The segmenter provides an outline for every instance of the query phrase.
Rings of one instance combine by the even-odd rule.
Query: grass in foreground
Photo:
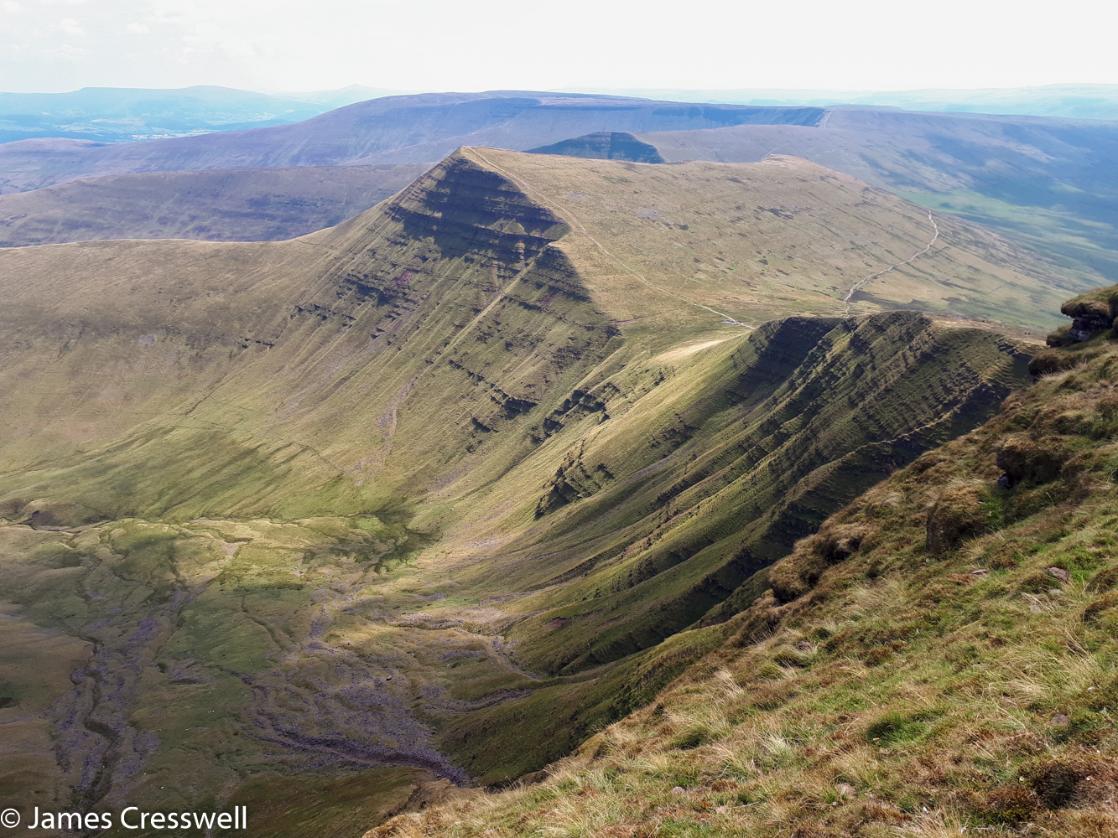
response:
[[[370,835],[615,835],[619,836],[782,835],[1112,835],[1118,833],[1118,734],[1113,721],[1118,708],[1118,386],[1118,347],[1098,340],[1069,352],[1073,366],[1010,398],[997,417],[969,435],[927,454],[834,517],[772,569],[770,590],[733,620],[736,639],[694,666],[653,704],[590,739],[576,755],[553,766],[545,781],[496,794],[475,792],[424,812],[398,817]]]

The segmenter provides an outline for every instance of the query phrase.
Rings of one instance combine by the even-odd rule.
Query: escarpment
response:
[[[944,224],[942,248],[908,259],[934,236],[926,213],[819,168],[784,159],[748,167],[656,166],[464,148],[387,202],[331,230],[279,243],[105,242],[0,252],[0,384],[9,396],[1,405],[0,511],[0,585],[17,592],[19,617],[71,638],[81,659],[88,636],[113,641],[108,663],[129,666],[126,715],[154,731],[151,747],[111,779],[113,799],[163,801],[159,766],[191,760],[199,800],[232,789],[314,811],[316,782],[396,782],[507,782],[569,752],[597,727],[638,707],[735,626],[738,614],[766,598],[771,564],[857,494],[932,448],[977,426],[1026,378],[1027,350],[988,329],[883,307],[967,277],[972,301],[985,289],[1018,289],[1018,274],[950,242],[957,229]],[[840,316],[849,285],[904,259],[855,317]],[[1047,477],[1022,444],[1005,455],[1015,492]],[[71,670],[22,694],[79,700]],[[862,543],[847,532],[819,557],[837,565]],[[41,786],[82,792],[59,767]],[[789,603],[808,582],[784,579],[776,585]],[[957,527],[935,543],[949,556],[964,531]],[[148,638],[143,656],[123,655],[132,636]],[[189,716],[202,695],[213,718]],[[277,772],[252,786],[262,764]]]
[[[832,514],[923,453],[980,425],[995,413],[1006,396],[1028,381],[1029,353],[1023,346],[989,331],[942,324],[914,312],[892,312],[857,318],[785,318],[686,357],[667,354],[624,368],[567,403],[572,408],[536,452],[505,477],[517,490],[496,490],[505,504],[489,513],[532,522],[502,544],[501,560],[461,564],[456,586],[517,591],[502,606],[502,631],[514,644],[519,665],[555,679],[526,696],[512,698],[449,724],[443,739],[467,771],[486,782],[505,781],[566,752],[597,726],[645,703],[767,593],[769,568]],[[533,746],[509,759],[504,749],[523,739],[531,720],[559,713],[570,720],[562,729],[534,732]],[[838,562],[857,549],[861,536],[852,529],[825,549],[826,562]],[[783,597],[793,597],[797,585],[776,580]]]
[[[369,838],[437,833],[450,827],[465,835],[528,833],[592,823],[627,835],[656,822],[725,835],[958,832],[962,823],[1005,834],[1115,834],[1118,737],[1111,719],[1118,688],[1112,663],[1118,650],[1118,567],[1115,465],[1118,460],[1118,398],[1113,378],[1118,346],[1112,336],[1097,335],[1085,343],[1051,350],[1068,358],[994,406],[970,432],[935,446],[831,515],[773,563],[748,602],[719,627],[679,634],[657,662],[679,654],[685,637],[701,649],[665,679],[665,687],[646,689],[656,665],[639,666],[626,683],[640,698],[566,759],[548,767],[541,782],[464,798],[398,817],[367,834]],[[572,788],[585,790],[574,810],[567,806]],[[574,624],[553,620],[557,634]]]
[[[404,241],[431,239],[442,257],[451,258],[485,254],[496,264],[510,269],[537,257],[548,244],[563,236],[570,229],[548,209],[533,202],[502,175],[482,167],[458,152],[450,157],[414,183],[385,207],[385,215],[401,224]]]
[[[512,629],[532,665],[554,671],[575,671],[629,655],[699,621],[718,621],[749,603],[751,579],[845,503],[922,452],[984,422],[1012,389],[1027,380],[1028,354],[1014,343],[988,332],[941,327],[919,314],[891,313],[850,320],[794,318],[765,325],[719,361],[686,404],[641,416],[641,426],[624,430],[630,415],[619,416],[609,444],[586,443],[564,462],[539,497],[535,512],[541,523],[511,555],[523,557],[510,564],[548,585],[546,577],[533,575],[535,551],[546,548],[553,579],[569,579],[562,591],[550,590],[546,607]],[[595,533],[592,564],[585,554],[588,533]],[[581,566],[584,570],[571,580],[568,573]]]
[[[569,229],[554,213],[529,199],[507,179],[456,153],[391,201],[331,231],[267,246],[152,243],[121,243],[120,256],[102,263],[135,289],[129,317],[150,320],[152,337],[130,359],[116,360],[118,337],[112,329],[82,330],[64,356],[71,382],[109,362],[120,366],[126,387],[155,355],[178,370],[175,377],[144,381],[141,414],[119,413],[117,444],[68,463],[64,460],[13,477],[8,497],[100,496],[108,513],[152,509],[188,514],[226,504],[233,495],[242,511],[282,508],[285,494],[295,491],[323,512],[353,508],[404,483],[416,495],[462,459],[484,459],[489,469],[469,469],[469,480],[485,480],[509,466],[534,445],[531,432],[607,353],[618,332],[592,301],[573,263],[554,245]],[[254,470],[224,469],[219,502],[212,487],[187,492],[179,476],[189,457],[191,470],[220,467],[207,461],[207,448],[228,459],[230,446],[256,462]],[[164,296],[164,289],[188,287],[219,258],[248,265],[231,283],[191,297]],[[58,303],[51,317],[65,319],[70,308],[93,320],[109,307],[94,275]],[[120,470],[141,449],[146,486],[114,481],[108,493],[62,475]],[[205,330],[215,359],[199,363],[196,334],[160,326],[172,317]],[[47,252],[10,253],[34,283],[50,268]],[[41,318],[39,301],[17,295],[9,319]],[[194,382],[209,389],[206,398],[182,399]],[[76,257],[114,245],[72,245]],[[26,446],[51,427],[27,427]],[[256,492],[257,468],[268,474],[266,492]],[[224,442],[198,447],[201,432]],[[269,258],[254,262],[250,246]]]

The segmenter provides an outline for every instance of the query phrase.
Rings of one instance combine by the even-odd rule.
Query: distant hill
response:
[[[425,169],[421,164],[208,171],[110,175],[76,180],[34,191],[0,195],[0,247],[46,244],[99,239],[144,238],[182,238],[218,241],[253,241],[291,238],[339,223],[401,190]]]
[[[197,86],[179,89],[159,89],[91,87],[63,93],[0,93],[0,143],[42,137],[51,137],[116,142],[234,130],[300,121],[332,109],[387,93],[357,86],[337,90],[300,94],[266,94],[215,86]]]
[[[113,144],[43,139],[0,145],[0,193],[29,191],[80,178],[158,172],[269,169],[435,162],[462,144],[518,149],[561,149],[570,154],[633,157],[650,153],[604,137],[628,134],[651,146],[666,160],[756,161],[771,153],[801,156],[897,193],[940,213],[959,216],[991,226],[1053,257],[1064,271],[1118,278],[1118,123],[961,114],[938,114],[865,107],[765,107],[666,102],[616,97],[497,91],[480,94],[430,94],[366,100],[299,123],[252,130],[144,142]],[[339,218],[352,207],[343,201],[324,215]],[[52,223],[27,214],[27,229]],[[99,208],[107,219],[118,213],[111,202]],[[238,234],[215,228],[215,238],[233,238]]]
[[[935,114],[864,108],[834,108],[815,126],[735,126],[716,130],[638,134],[671,161],[698,159],[730,161],[758,160],[772,153],[796,155],[851,174],[934,209],[968,218],[1010,233],[1047,252],[1067,266],[1096,271],[1118,281],[1118,123],[956,114]]]
[[[296,124],[134,143],[102,144],[69,140],[36,140],[0,145],[0,192],[25,191],[91,175],[157,171],[181,171],[391,163],[436,162],[461,145],[487,145],[517,149],[532,148],[596,131],[646,132],[721,127],[748,124],[816,124],[824,113],[819,108],[760,108],[744,106],[685,104],[625,98],[524,92],[492,92],[476,94],[430,94],[375,99],[347,106]]]
[[[639,140],[628,132],[597,132],[532,149],[530,153],[547,154],[649,163],[663,163],[664,159],[652,144]]]
[[[1031,87],[971,89],[926,89],[887,91],[766,89],[718,89],[698,90],[676,89],[636,89],[610,92],[616,94],[633,95],[682,101],[715,102],[764,106],[810,106],[827,107],[849,105],[904,108],[908,110],[1029,116],[1070,119],[1118,120],[1118,84],[1055,84]]]

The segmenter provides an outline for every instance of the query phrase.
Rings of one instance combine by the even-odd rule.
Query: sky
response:
[[[587,90],[661,88],[716,90],[754,88],[874,90],[1011,87],[1056,83],[1118,83],[1118,52],[1112,48],[1118,10],[1101,0],[1043,2],[988,0],[889,0],[800,0],[716,2],[709,0],[563,0],[554,4],[519,0],[141,0],[0,0],[0,90],[55,92],[86,86],[177,87],[206,83],[269,91],[323,90],[357,84],[392,90],[577,89]]]

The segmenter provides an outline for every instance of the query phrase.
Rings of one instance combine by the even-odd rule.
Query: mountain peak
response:
[[[665,162],[654,145],[640,140],[629,132],[596,132],[529,150],[530,153],[564,155],[568,156],[594,158],[646,163],[661,163]]]

